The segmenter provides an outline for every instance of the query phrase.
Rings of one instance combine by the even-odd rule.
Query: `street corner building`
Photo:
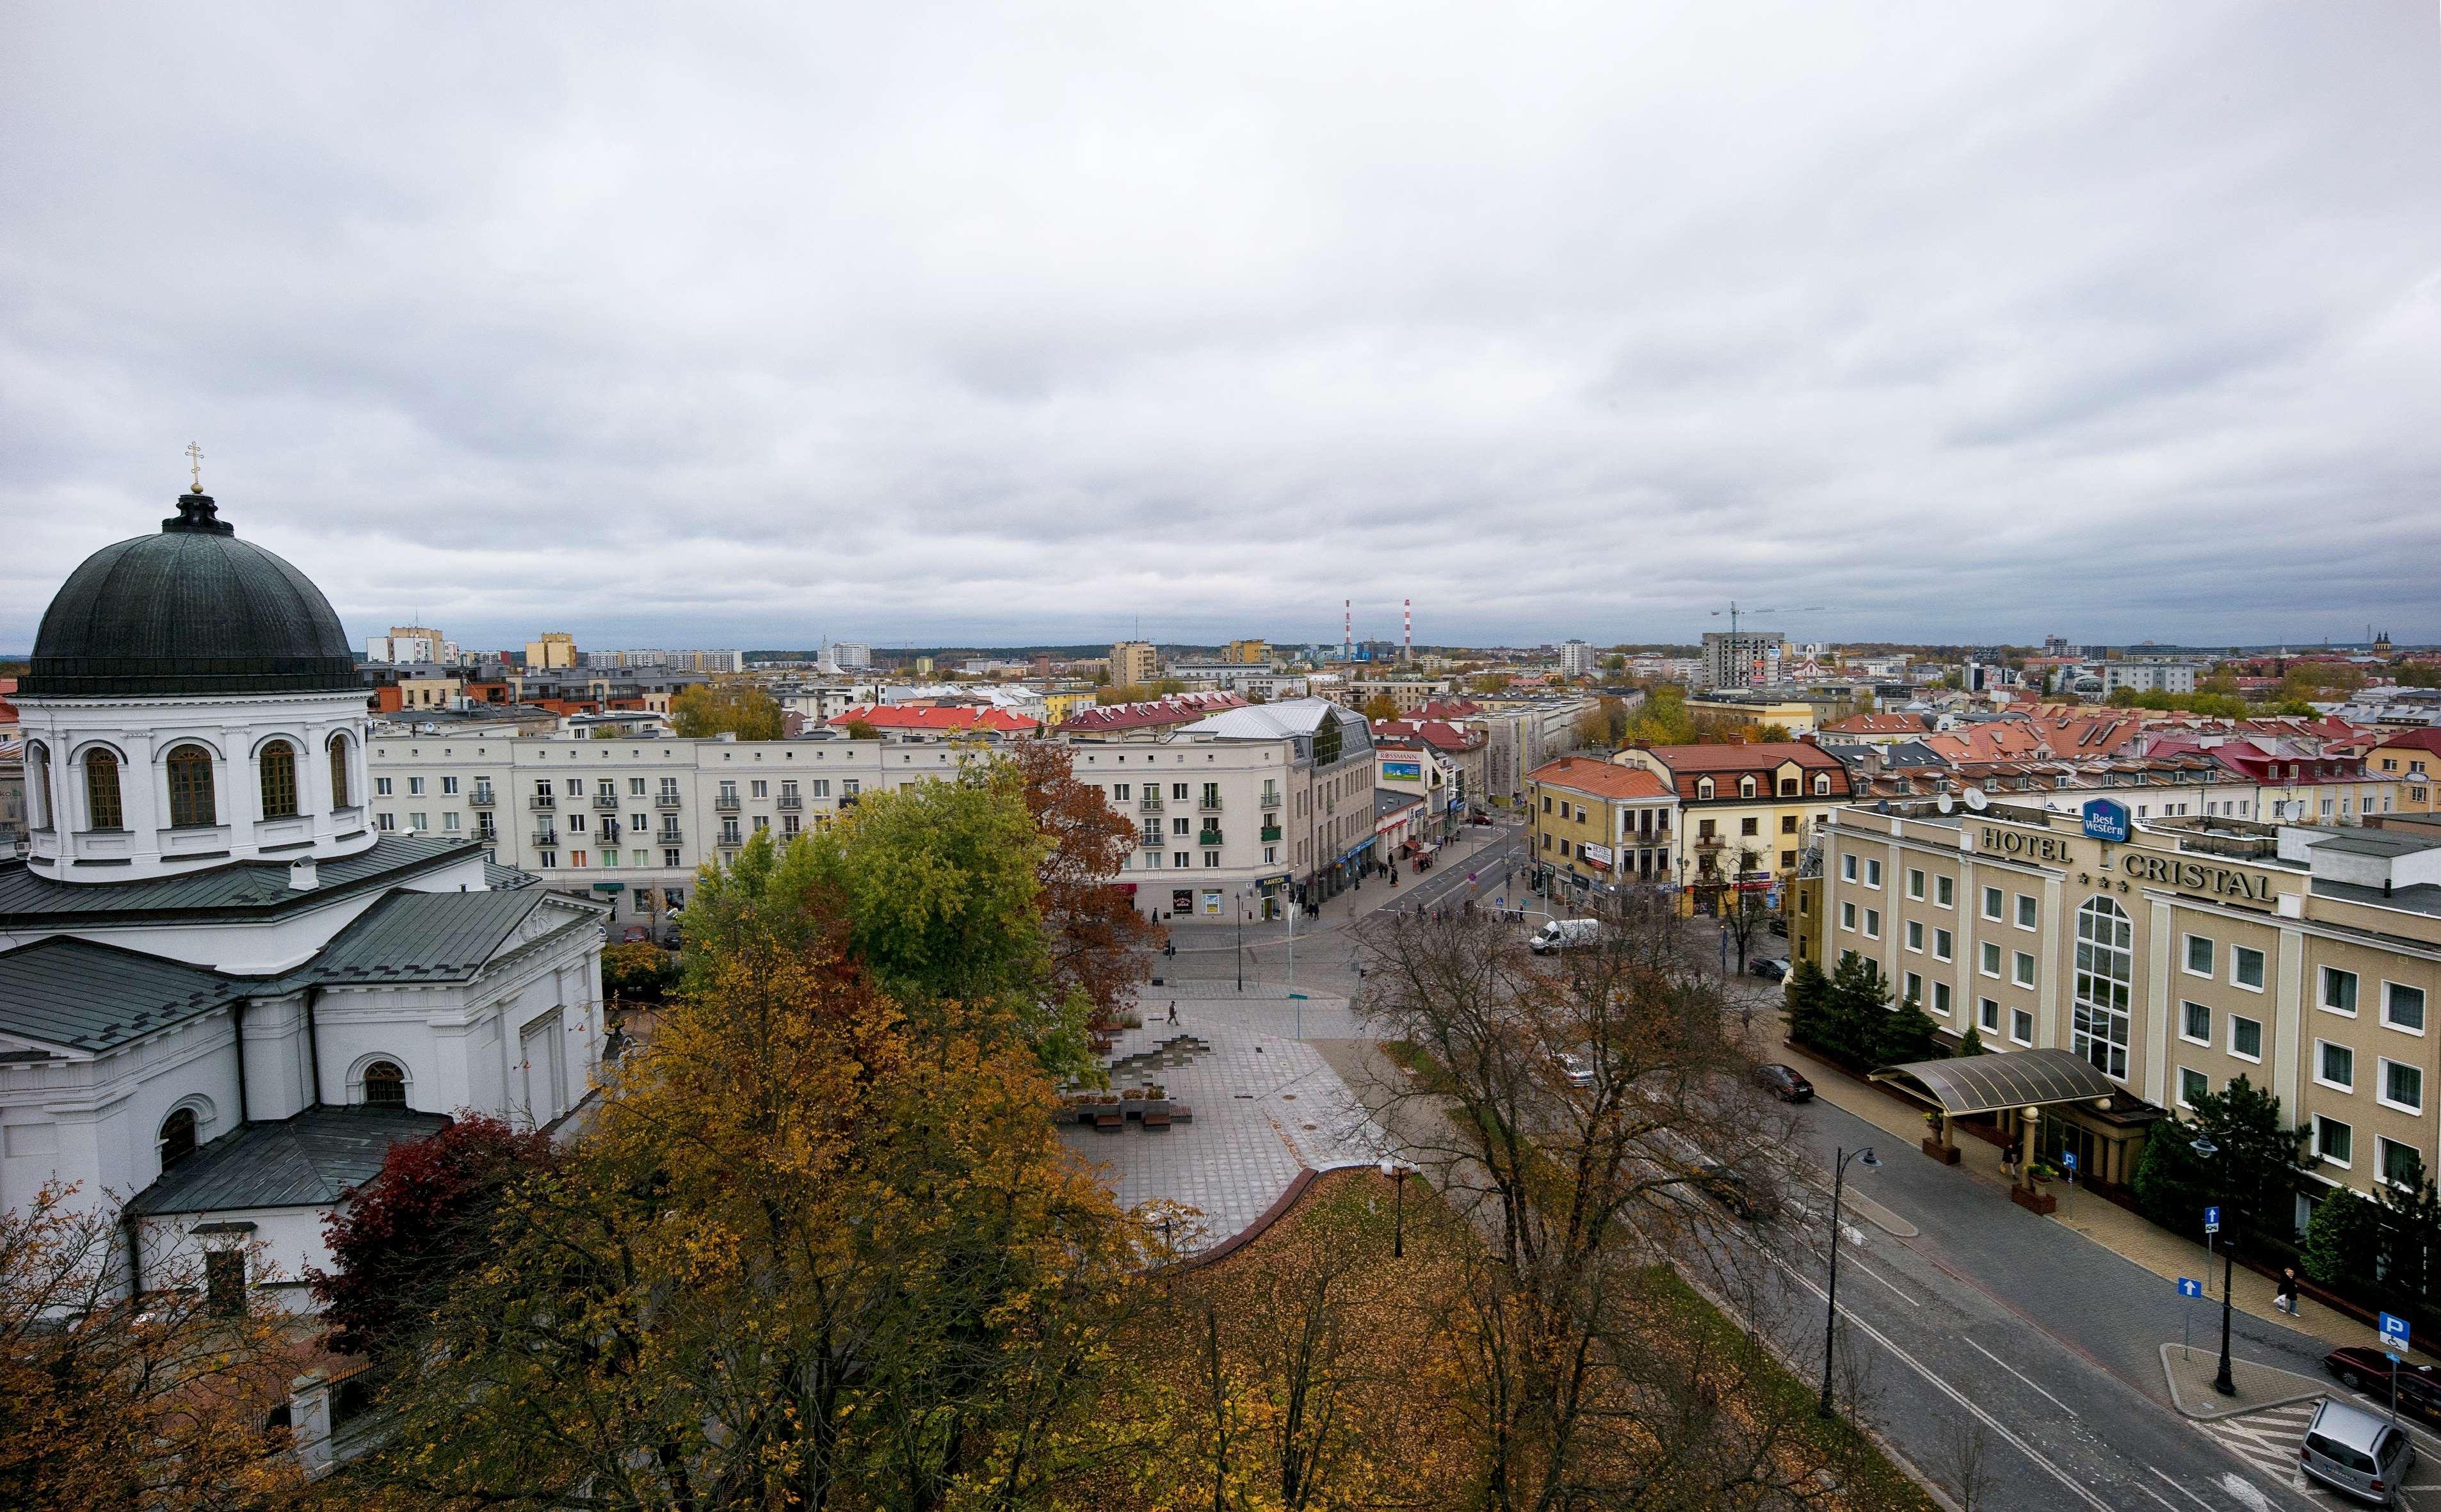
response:
[[[103,547],[73,572],[42,617],[29,671],[15,695],[25,740],[28,854],[0,866],[0,1201],[19,1212],[48,1183],[74,1184],[75,1202],[119,1219],[134,1288],[175,1249],[199,1249],[217,1284],[227,1268],[299,1308],[304,1269],[327,1262],[321,1224],[401,1142],[426,1138],[467,1108],[530,1127],[551,1125],[587,1096],[604,1047],[598,1003],[602,909],[537,888],[473,839],[381,832],[369,819],[367,696],[336,617],[317,587],[280,557],[241,538],[199,490],[155,532]]]
[[[2295,1217],[2302,1230],[2319,1196],[2343,1184],[2370,1197],[2417,1163],[2427,1172],[2441,1164],[2432,1096],[2440,1069],[2429,1007],[2441,988],[2441,836],[2424,824],[2323,825],[2199,815],[2141,819],[2118,799],[2093,798],[2073,813],[1988,799],[1978,790],[1965,797],[1848,805],[1835,810],[1822,837],[1818,908],[1802,916],[1826,967],[1853,954],[1875,963],[1898,1001],[1914,999],[1954,1046],[1971,1025],[1994,1055],[2082,1068],[2083,1080],[2055,1096],[1949,1095],[1912,1067],[1877,1074],[1952,1115],[1989,1117],[2034,1154],[2105,1187],[2125,1187],[2150,1130],[2241,1075],[2279,1097],[2284,1118],[2310,1129],[2309,1164]],[[1928,1065],[1984,1069],[1974,1059]]]

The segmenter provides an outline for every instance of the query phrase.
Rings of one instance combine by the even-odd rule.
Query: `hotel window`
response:
[[[2349,1047],[2317,1040],[2313,1077],[2318,1084],[2342,1090],[2353,1090],[2353,1052]]]
[[[1881,915],[1878,909],[1867,909],[1864,913],[1864,935],[1870,939],[1879,939],[1881,935]]]
[[[1980,999],[1979,1009],[1981,1030],[1998,1035],[2000,1027],[2000,1005],[1997,999],[1986,998]]]
[[[2001,950],[1996,943],[1985,942],[1980,945],[1980,968],[1983,975],[1998,979],[2001,974]]]
[[[1905,927],[1906,948],[1911,952],[1922,953],[1924,946],[1924,925],[1919,921],[1908,920]]]
[[[2316,1153],[2325,1160],[2344,1168],[2350,1166],[2352,1152],[2352,1125],[2326,1116],[2318,1115],[2314,1122]]]
[[[2209,1046],[2212,1039],[2211,1024],[2212,1011],[2207,1004],[2190,1001],[2181,1003],[2181,1037]]]
[[[2193,1107],[2197,1099],[2209,1093],[2210,1080],[2203,1072],[2181,1067],[2179,1071],[2179,1101],[2180,1106]]]
[[[1944,981],[1934,981],[1932,988],[1932,999],[1931,1012],[1937,1016],[1946,1017],[1951,1015],[1952,992],[1951,985]]]
[[[1945,909],[1954,907],[1955,879],[1949,876],[1944,875],[1934,878],[1935,898],[1935,907]]]
[[[2003,919],[2004,903],[2002,891],[1996,887],[1986,887],[1982,892],[1982,917],[1997,921]]]
[[[2229,1053],[2236,1057],[2256,1062],[2262,1060],[2262,1035],[2260,1021],[2233,1014],[2230,1018],[2231,1032]]]
[[[1882,886],[1883,868],[1880,860],[1868,858],[1865,864],[1865,873],[1864,886],[1877,890]]]
[[[1841,872],[1842,879],[1849,882],[1855,882],[1858,878],[1857,857],[1853,854],[1846,854],[1841,858]]]
[[[1841,906],[1841,926],[1843,929],[1853,931],[1856,927],[1857,917],[1856,905],[1853,902],[1843,902]]]
[[[1903,992],[1901,999],[1902,1003],[1921,1004],[1923,998],[1923,980],[1920,974],[1910,971],[1903,975]]]
[[[2031,931],[2036,927],[2037,914],[2036,901],[2032,895],[2018,894],[2016,901],[2016,927]]]
[[[2319,1004],[2324,1010],[2353,1017],[2357,1011],[2357,973],[2329,967],[2323,967],[2321,971],[2321,991]]]
[[[2231,955],[2233,984],[2260,992],[2264,986],[2264,956],[2260,950],[2241,945],[2233,945]]]
[[[1943,928],[1933,930],[1933,953],[1936,959],[1946,962],[1954,959],[1953,938],[1950,930]]]
[[[2185,969],[2187,973],[2210,979],[2215,973],[2215,941],[2208,937],[2191,934],[2185,937]]]
[[[2386,1106],[2410,1113],[2420,1113],[2422,1102],[2422,1073],[2420,1068],[2413,1064],[2382,1058],[2380,1062],[2380,1078],[2378,1100]]]
[[[2425,994],[2422,988],[2391,982],[2383,982],[2383,1022],[2394,1029],[2421,1034],[2425,1026]]]
[[[2132,986],[2132,924],[2124,910],[2106,897],[2095,896],[2078,909],[2072,1050],[2112,1078],[2125,1077],[2131,1021],[2129,1002]],[[2016,956],[2019,986],[2032,985],[2033,956],[2020,951]]]
[[[2035,959],[2032,952],[2019,951],[2013,954],[2012,981],[2020,987],[2033,988],[2035,984]]]
[[[2012,1012],[2011,1039],[2018,1045],[2032,1046],[2034,1038],[2034,1017],[2030,1011],[2018,1009]]]
[[[2378,1140],[2380,1165],[2379,1179],[2385,1184],[2413,1188],[2420,1184],[2424,1170],[2423,1162],[2414,1145],[2384,1138]]]
[[[1907,875],[1907,896],[1911,899],[1920,900],[1926,897],[1926,873],[1920,869],[1908,869]]]

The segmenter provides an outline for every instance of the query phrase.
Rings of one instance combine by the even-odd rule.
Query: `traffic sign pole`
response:
[[[2409,1349],[2410,1330],[2406,1319],[2383,1312],[2378,1317],[2380,1341],[2391,1365],[2391,1420],[2395,1429],[2397,1424],[2397,1378],[2402,1357]]]

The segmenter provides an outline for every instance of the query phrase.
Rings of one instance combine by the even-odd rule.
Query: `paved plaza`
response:
[[[1249,983],[1241,995],[1231,981],[1188,981],[1146,989],[1140,1003],[1147,1026],[1124,1033],[1113,1046],[1114,1086],[1158,1082],[1193,1110],[1193,1122],[1152,1132],[1131,1123],[1112,1133],[1074,1125],[1062,1129],[1067,1143],[1099,1167],[1124,1207],[1162,1198],[1192,1206],[1203,1215],[1198,1233],[1172,1235],[1181,1250],[1199,1250],[1224,1240],[1253,1223],[1283,1194],[1299,1170],[1381,1158],[1387,1142],[1336,1072],[1305,1039],[1352,1037],[1358,1029],[1344,998],[1291,999],[1283,985]],[[1179,1023],[1166,1021],[1175,1000]]]

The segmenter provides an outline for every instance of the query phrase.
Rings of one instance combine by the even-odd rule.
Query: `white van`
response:
[[[1529,948],[1537,955],[1592,945],[1600,939],[1600,922],[1592,919],[1548,920],[1528,941]]]

